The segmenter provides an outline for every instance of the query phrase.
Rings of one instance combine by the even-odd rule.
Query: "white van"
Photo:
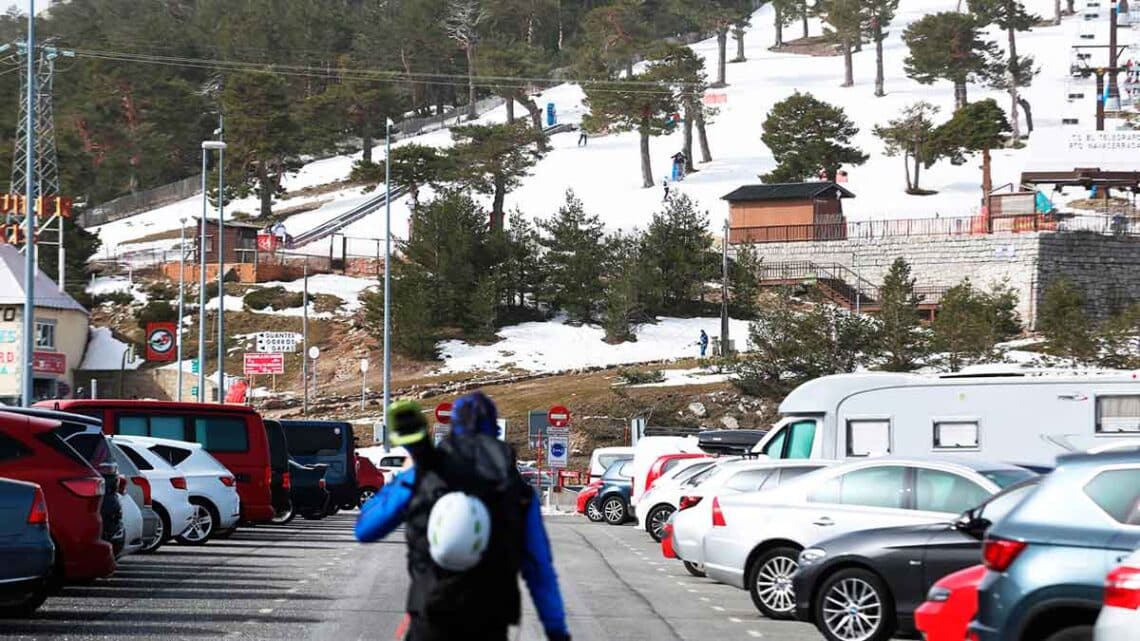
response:
[[[616,460],[620,458],[632,458],[635,448],[630,446],[616,446],[597,448],[591,453],[589,469],[590,471],[590,481],[592,482],[601,478],[607,468]]]
[[[634,448],[633,460],[627,469],[632,471],[633,481],[630,504],[635,507],[641,495],[646,491],[645,483],[647,475],[651,466],[661,455],[673,453],[705,453],[698,446],[698,439],[693,437],[651,436],[640,438]]]
[[[1057,455],[1140,437],[1140,379],[1130,372],[1073,372],[1017,370],[1006,372],[929,375],[885,373],[861,373],[826,376],[806,383],[793,390],[778,407],[782,418],[751,451],[774,458],[811,458],[838,459],[887,455],[913,456],[961,454],[976,458],[1047,467],[1053,466]]]

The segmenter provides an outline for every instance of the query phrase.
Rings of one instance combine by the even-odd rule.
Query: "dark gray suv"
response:
[[[988,531],[983,547],[983,558],[988,571],[979,587],[977,616],[969,628],[979,641],[1090,641],[1103,596],[1105,575],[1140,544],[1140,450],[1122,452],[1060,456],[1057,469],[1042,480],[1041,485]]]

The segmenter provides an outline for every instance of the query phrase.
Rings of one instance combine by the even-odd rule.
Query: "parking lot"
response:
[[[343,513],[318,521],[297,520],[286,526],[261,526],[240,530],[229,540],[214,540],[204,547],[166,546],[153,555],[134,555],[124,559],[113,577],[84,586],[72,586],[46,603],[32,620],[3,622],[0,637],[27,639],[178,639],[183,638],[394,639],[402,617],[407,580],[402,532],[374,546],[357,544],[351,534],[356,513]],[[672,639],[820,639],[818,632],[806,624],[766,621],[758,616],[746,592],[689,576],[678,562],[664,560],[644,532],[632,526],[615,527],[588,523],[583,517],[551,517],[547,521],[574,638],[595,640]],[[544,636],[525,591],[522,627],[513,638],[541,640]]]

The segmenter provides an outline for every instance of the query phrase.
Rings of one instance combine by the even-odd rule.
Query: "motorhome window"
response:
[[[1109,470],[1099,474],[1084,487],[1085,493],[1102,509],[1118,522],[1133,525],[1140,525],[1140,468]]]
[[[205,449],[210,452],[246,452],[249,448],[249,444],[246,423],[243,419],[217,416],[199,417],[194,418],[195,436],[195,441],[202,444]]]
[[[890,421],[885,419],[853,419],[847,421],[847,456],[852,457],[882,456],[890,453]]]
[[[132,416],[119,416],[116,422],[116,433],[131,436],[149,436],[148,429],[148,421],[146,417]]]
[[[792,459],[810,459],[812,451],[816,429],[816,425],[815,421],[804,421],[790,425],[791,435],[785,458]]]
[[[1114,395],[1110,396],[1097,396],[1096,401],[1096,431],[1103,433],[1120,433],[1124,432],[1133,433],[1140,432],[1140,395]]]
[[[741,492],[748,492],[756,490],[760,488],[768,477],[772,475],[772,470],[765,469],[744,471],[736,474],[725,484],[727,488]]]
[[[833,479],[812,493],[808,500],[815,502],[838,503],[849,505],[898,509],[904,508],[906,468],[901,466],[885,466],[852,471],[840,477]]]
[[[915,509],[922,511],[941,512],[958,514],[979,505],[989,496],[988,492],[972,481],[953,473],[937,470],[919,468],[916,475],[915,498]]]
[[[955,421],[935,421],[934,426],[933,444],[935,449],[977,449],[980,443],[979,436],[979,427],[977,422]]]

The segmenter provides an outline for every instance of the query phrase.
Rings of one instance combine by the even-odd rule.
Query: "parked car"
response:
[[[532,487],[540,491],[547,488],[552,488],[556,483],[556,475],[555,471],[549,468],[545,468],[540,469],[533,467],[526,467],[519,470],[522,479]]]
[[[43,603],[50,590],[50,579],[53,569],[55,550],[49,530],[49,514],[44,492],[37,484],[0,478],[0,618],[27,617]],[[4,435],[0,435],[0,461],[4,458],[6,443]]]
[[[1095,641],[1140,641],[1140,548],[1110,571],[1105,580],[1104,602],[1095,626]]]
[[[763,460],[726,460],[694,476],[683,484],[673,527],[673,545],[675,554],[681,559],[687,571],[694,576],[705,576],[703,540],[716,523],[714,515],[719,497],[746,492],[768,491],[779,487],[799,477],[813,472],[834,462],[797,460],[785,461]]]
[[[305,466],[298,463],[290,458],[291,498],[295,511],[305,519],[316,520],[322,519],[329,514],[330,497],[324,479],[325,469],[323,465]]]
[[[633,464],[633,459],[617,459],[603,474],[597,496],[594,500],[599,507],[606,523],[612,525],[622,525],[631,517],[631,508],[629,504],[633,481],[631,468]]]
[[[665,454],[682,453],[704,454],[699,448],[699,440],[694,437],[651,436],[641,438],[634,448],[634,455],[628,470],[633,482],[629,505],[635,509],[641,496],[648,488],[646,481],[651,468],[658,458]]]
[[[41,402],[36,405],[99,416],[105,433],[132,436],[147,436],[200,443],[234,475],[241,500],[242,520],[252,522],[270,522],[276,514],[270,497],[272,475],[269,446],[262,419],[256,411],[241,405],[128,400],[78,399]]]
[[[113,437],[108,444],[115,461],[119,468],[120,474],[126,478],[126,496],[130,497],[140,512],[142,520],[141,545],[137,551],[162,544],[156,539],[161,520],[153,508],[150,483],[134,463],[114,442]]]
[[[144,522],[141,510],[130,496],[126,494],[127,488],[127,480],[123,477],[123,481],[120,485],[121,492],[116,492],[117,499],[121,506],[122,522],[122,527],[124,534],[124,542],[116,557],[118,559],[142,550],[144,543]]]
[[[850,532],[886,526],[935,524],[951,519],[1007,486],[1030,477],[1033,473],[1017,466],[964,459],[930,460],[887,458],[856,460],[814,472],[775,490],[712,499],[712,525],[702,542],[706,574],[711,578],[749,591],[758,610],[768,618],[785,619],[794,617],[795,597],[791,580],[798,566],[800,552],[822,540]]]
[[[713,467],[717,460],[709,457],[677,459],[677,463],[663,476],[655,480],[650,488],[641,499],[642,508],[637,513],[639,525],[657,542],[661,541],[665,523],[677,509],[683,490],[683,483],[703,470]]]
[[[135,465],[146,479],[150,490],[152,509],[160,517],[154,539],[139,551],[145,553],[152,553],[176,536],[182,534],[193,522],[195,509],[189,500],[188,484],[184,475],[161,457],[141,445],[131,442],[128,437],[112,437],[113,441],[119,448]]]
[[[382,454],[376,463],[376,467],[380,470],[386,483],[390,483],[394,475],[403,469],[409,462],[409,457],[406,450],[400,447],[396,447]]]
[[[923,636],[925,641],[965,641],[969,622],[975,616],[977,609],[977,588],[986,572],[985,565],[978,564],[951,574],[937,581],[927,594],[926,600],[915,612],[915,627]]]
[[[204,545],[216,533],[236,529],[241,514],[240,499],[234,478],[229,470],[197,443],[145,437],[117,437],[119,441],[131,443],[144,447],[170,464],[185,477],[190,502],[193,507],[193,519],[191,525],[175,538],[179,543],[191,545]]]
[[[56,545],[53,581],[84,581],[107,576],[115,570],[114,552],[110,543],[104,540],[100,508],[106,487],[103,478],[55,432],[59,422],[19,415],[0,411],[0,476],[38,484],[43,491],[51,517],[48,522],[51,536]]]
[[[354,462],[355,454],[353,429],[350,423],[339,421],[280,421],[286,433],[290,457],[303,465],[326,464],[325,482],[333,505],[345,510],[357,508],[360,502],[360,495]]]
[[[1035,488],[1041,477],[1033,477],[1008,488],[965,511],[955,520],[925,525],[915,525],[859,530],[820,541],[802,552],[792,585],[796,600],[796,619],[815,624],[828,641],[883,641],[899,634],[914,634],[914,613],[933,584],[942,577],[977,563],[986,529],[1002,517]],[[962,492],[977,495],[972,487],[959,482],[940,488],[934,480],[916,483],[915,504],[923,504],[938,501],[936,494]],[[942,498],[944,503],[958,503],[967,498],[948,495]]]
[[[296,514],[291,499],[291,479],[289,465],[290,455],[286,432],[280,421],[265,419],[264,423],[269,446],[272,475],[270,484],[272,505],[275,511],[275,515],[271,522],[275,524],[284,524],[292,521]]]
[[[1077,454],[1058,457],[1058,467],[1042,481],[1039,487],[989,530],[983,548],[983,559],[988,571],[978,589],[978,612],[969,629],[978,641],[1091,640],[1095,622],[1104,600],[1104,577],[1122,558],[1140,546],[1140,451],[1122,451],[1102,454]]]
[[[362,506],[376,494],[385,485],[386,479],[379,469],[367,458],[354,453],[355,467],[355,474],[359,488],[359,501],[358,506]]]
[[[590,477],[591,482],[596,480],[600,480],[606,469],[619,458],[632,458],[634,453],[634,448],[627,446],[599,447],[592,451],[589,465]]]
[[[596,499],[599,491],[602,486],[602,482],[601,477],[580,490],[576,499],[576,509],[578,513],[583,514],[592,522],[600,522],[604,521],[604,517]]]
[[[708,454],[700,453],[682,452],[684,453],[672,453],[659,456],[650,467],[645,477],[645,485],[643,493],[648,493],[653,487],[655,482],[683,462],[694,459],[704,459],[711,458]]]

